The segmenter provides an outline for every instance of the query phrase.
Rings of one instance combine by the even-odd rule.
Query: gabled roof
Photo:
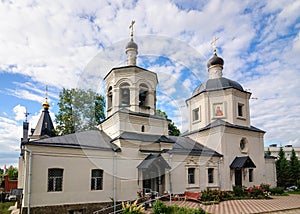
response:
[[[237,129],[241,129],[251,131],[265,133],[265,131],[259,129],[253,126],[248,127],[248,126],[235,125],[220,119],[218,119],[216,120],[204,127],[200,129],[189,132],[186,133],[181,136],[187,136],[187,135],[203,131],[220,126],[223,126]]]
[[[131,140],[135,140],[145,142],[150,142],[161,143],[159,142],[168,143],[174,143],[174,141],[173,140],[169,138],[164,135],[158,135],[146,134],[131,132],[123,132],[122,134],[112,140],[112,142],[118,139]]]
[[[233,161],[230,166],[231,169],[242,168],[256,168],[255,164],[253,162],[249,156],[245,156],[241,157],[236,157]]]
[[[55,147],[74,148],[84,148],[101,150],[114,151],[120,151],[120,148],[111,142],[111,138],[102,131],[96,130],[91,130],[87,131],[84,131],[66,135],[54,137],[35,140],[24,143],[24,145],[36,145],[51,146]]]
[[[55,136],[53,123],[48,110],[47,108],[44,108],[38,122],[36,127],[32,135],[35,138],[41,138],[42,136],[46,136],[51,137]]]
[[[172,150],[168,151],[168,153],[177,154],[187,155],[204,156],[213,156],[220,157],[224,156],[215,151],[191,139],[187,137],[181,137],[173,136],[169,136],[169,138],[175,142],[175,143]]]
[[[160,154],[150,154],[136,167],[139,169],[158,169],[163,170],[172,168],[170,166]]]

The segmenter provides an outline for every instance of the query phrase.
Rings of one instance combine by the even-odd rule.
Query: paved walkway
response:
[[[288,214],[293,214],[300,213],[300,195],[292,195],[287,196],[272,196],[273,199],[267,200],[234,200],[222,202],[220,204],[212,205],[205,205],[190,201],[172,201],[172,205],[176,204],[179,206],[184,206],[192,208],[198,208],[200,207],[210,213],[215,214],[240,214],[257,213]],[[169,204],[169,202],[166,203]]]

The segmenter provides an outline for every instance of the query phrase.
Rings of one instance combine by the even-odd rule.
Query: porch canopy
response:
[[[249,156],[244,156],[242,157],[235,157],[235,158],[231,164],[230,167],[232,169],[249,168],[256,168],[255,164],[254,163]]]
[[[143,179],[147,178],[160,176],[164,174],[166,169],[171,169],[170,165],[169,165],[163,157],[159,154],[150,154],[136,167],[140,170],[142,170],[143,174]]]

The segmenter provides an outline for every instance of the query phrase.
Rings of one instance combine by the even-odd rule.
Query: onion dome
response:
[[[49,109],[50,105],[47,100],[47,97],[46,100],[43,102],[42,107],[45,109]]]
[[[219,58],[215,52],[214,55],[208,62],[207,65],[208,69],[209,68],[217,66],[219,66],[223,68],[224,62],[224,61],[220,56]]]
[[[138,46],[133,40],[132,38],[127,44],[126,47],[126,51],[129,49],[136,49],[137,51],[138,47]]]
[[[193,93],[192,96],[195,96],[203,92],[219,90],[224,90],[229,88],[233,88],[238,90],[240,91],[244,91],[243,87],[237,82],[223,77],[220,78],[212,79],[207,80],[207,81],[196,88]]]

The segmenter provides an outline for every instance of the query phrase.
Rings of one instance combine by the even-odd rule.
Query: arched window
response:
[[[120,86],[120,106],[129,106],[130,104],[130,91],[129,86],[131,86],[127,83],[122,83]]]
[[[145,126],[143,124],[141,127],[141,132],[145,132]]]
[[[113,97],[112,92],[112,87],[110,86],[107,93],[107,105],[108,111],[111,107],[112,109],[112,95]]]
[[[140,84],[139,95],[139,106],[147,106],[148,104],[148,86],[144,84]]]

